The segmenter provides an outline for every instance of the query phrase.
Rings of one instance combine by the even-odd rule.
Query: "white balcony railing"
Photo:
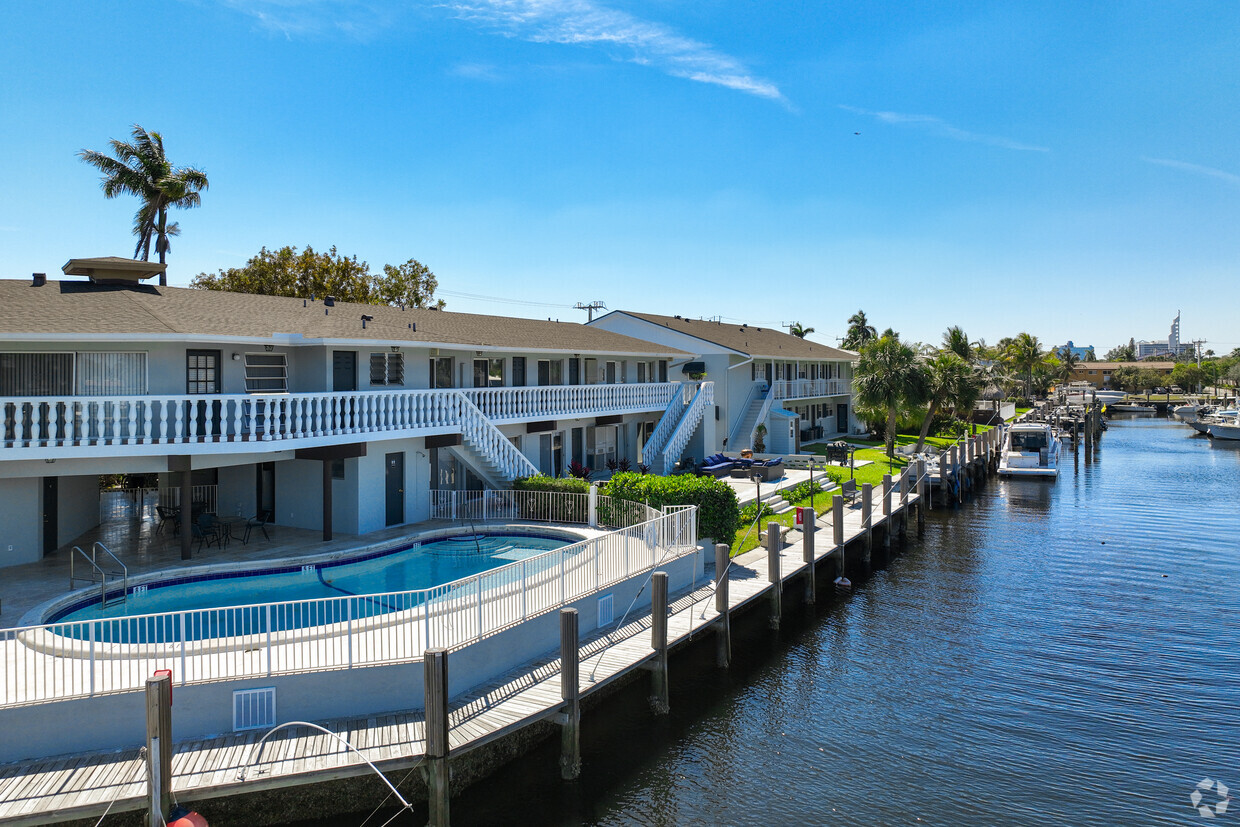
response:
[[[797,380],[780,380],[773,383],[772,391],[774,399],[798,399],[848,394],[848,383],[840,379],[799,379]]]
[[[492,423],[663,410],[680,387],[678,383],[429,390],[399,390],[322,393],[118,396],[114,397],[0,397],[0,412],[3,416],[0,456],[9,451],[35,456],[39,449],[92,447],[293,440],[340,441],[322,438],[371,434],[391,431],[449,433],[461,430],[465,400],[472,402]]]
[[[570,386],[543,386],[508,388],[463,389],[462,393],[491,421],[499,423],[543,418],[549,419],[665,410],[680,387],[680,383],[664,383],[620,384],[605,384]]]

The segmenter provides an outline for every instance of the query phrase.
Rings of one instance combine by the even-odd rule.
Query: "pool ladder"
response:
[[[118,598],[113,598],[112,603],[125,603],[128,595],[128,586],[127,567],[102,542],[94,541],[89,555],[78,546],[72,548],[70,560],[70,591],[74,588],[76,581],[85,581],[100,584],[100,608],[105,608],[109,605],[108,596],[108,581],[120,579],[122,583],[122,589]],[[75,569],[76,560],[79,556],[90,565],[90,572],[77,576]],[[100,550],[119,568],[107,569],[102,566],[97,555]]]

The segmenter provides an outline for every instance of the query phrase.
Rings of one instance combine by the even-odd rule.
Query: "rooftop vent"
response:
[[[366,329],[368,321],[373,321],[373,315],[364,314],[360,316],[362,324],[363,329]]]
[[[335,297],[330,295],[325,297],[324,304],[328,307],[333,307],[335,302]]]
[[[32,273],[33,286],[37,287],[44,286],[47,281],[47,277],[45,273]]]
[[[99,284],[124,285],[136,285],[143,280],[158,275],[162,276],[166,271],[166,264],[115,257],[71,259],[61,269],[67,275],[80,275],[89,277],[92,282]]]

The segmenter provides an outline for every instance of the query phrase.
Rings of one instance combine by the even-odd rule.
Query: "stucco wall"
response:
[[[38,561],[41,557],[41,490],[42,478],[18,478],[14,479],[0,479],[0,501],[5,505],[0,510],[0,565],[9,565]]]
[[[71,542],[84,532],[99,524],[100,496],[98,476],[63,476],[58,478],[58,545],[64,545]]]

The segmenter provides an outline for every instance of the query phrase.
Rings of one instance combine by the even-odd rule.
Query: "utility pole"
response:
[[[574,305],[574,309],[585,310],[588,314],[588,323],[592,322],[593,318],[593,313],[596,311],[607,309],[605,303],[596,299],[595,301],[588,303],[579,302]]]

